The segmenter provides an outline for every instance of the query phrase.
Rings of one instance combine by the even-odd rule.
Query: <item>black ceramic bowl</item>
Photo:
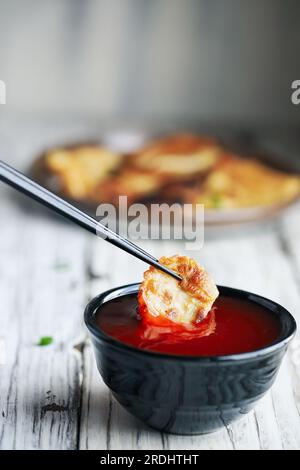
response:
[[[278,318],[282,330],[276,342],[264,348],[251,352],[225,356],[207,357],[195,357],[170,355],[138,349],[124,344],[100,331],[95,321],[95,314],[102,304],[117,297],[138,292],[139,284],[133,284],[105,292],[94,299],[87,306],[85,312],[85,321],[92,337],[98,369],[104,381],[120,404],[135,416],[152,427],[167,432],[182,434],[194,434],[211,432],[240,417],[251,410],[257,402],[272,386],[289,343],[296,331],[296,322],[288,311],[279,305],[263,297],[236,289],[218,286],[221,295],[247,300],[263,306]]]

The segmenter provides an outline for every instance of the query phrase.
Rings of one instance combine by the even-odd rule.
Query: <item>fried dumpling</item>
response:
[[[217,287],[206,271],[194,260],[188,257],[176,255],[171,257],[163,257],[158,261],[163,265],[178,273],[182,277],[182,281],[178,281],[172,277],[151,266],[145,273],[143,282],[141,284],[138,297],[139,303],[140,314],[147,322],[161,326],[168,325],[172,322],[179,324],[194,325],[202,321],[210,311],[214,302],[219,294]]]
[[[59,148],[53,149],[46,154],[45,161],[46,169],[56,176],[60,191],[65,195],[71,198],[79,200],[89,198],[96,185],[105,180],[119,166],[121,159],[121,155],[101,146],[85,145],[83,146],[76,146],[68,148]]]
[[[130,156],[128,164],[140,170],[147,171],[163,176],[167,179],[189,178],[193,175],[208,171],[217,162],[220,151],[220,148],[216,141],[210,138],[197,136],[192,134],[175,134],[156,141],[148,146],[142,149]]]

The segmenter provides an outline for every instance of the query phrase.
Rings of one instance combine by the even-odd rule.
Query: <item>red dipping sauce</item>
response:
[[[131,294],[108,301],[101,306],[96,315],[96,322],[99,328],[106,334],[126,344],[137,348],[169,354],[197,356],[211,356],[235,354],[252,351],[269,345],[279,337],[280,331],[280,326],[275,316],[262,306],[247,300],[242,300],[221,295],[216,301],[212,310],[204,321],[199,324],[199,332],[195,334],[195,330],[188,330],[180,326],[174,330],[146,324],[139,318],[137,298],[136,294]]]

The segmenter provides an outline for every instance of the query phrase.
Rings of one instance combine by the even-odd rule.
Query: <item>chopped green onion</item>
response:
[[[214,193],[211,198],[211,201],[214,208],[220,208],[222,205],[222,196],[218,193]]]
[[[52,342],[53,344],[53,338],[50,336],[43,336],[45,337],[41,337],[38,343],[38,346],[46,346],[51,344]]]
[[[71,267],[70,264],[69,264],[65,262],[58,262],[54,265],[54,269],[58,271],[66,271],[70,270]]]

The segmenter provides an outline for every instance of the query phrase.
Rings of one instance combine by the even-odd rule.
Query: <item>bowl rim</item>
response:
[[[122,342],[104,333],[95,323],[95,314],[101,305],[109,301],[122,296],[137,293],[140,283],[133,283],[109,289],[90,300],[85,309],[84,314],[84,320],[87,327],[94,338],[118,349],[122,349],[139,355],[168,360],[176,360],[206,364],[216,363],[220,362],[224,363],[257,359],[273,353],[285,347],[294,338],[297,328],[296,321],[290,312],[279,304],[263,296],[240,289],[219,285],[217,286],[221,294],[230,295],[242,299],[246,299],[254,302],[266,308],[273,313],[271,307],[287,318],[290,323],[288,330],[285,334],[281,334],[278,339],[264,347],[249,352],[237,353],[228,355],[206,356],[181,355],[164,353],[138,348]]]

